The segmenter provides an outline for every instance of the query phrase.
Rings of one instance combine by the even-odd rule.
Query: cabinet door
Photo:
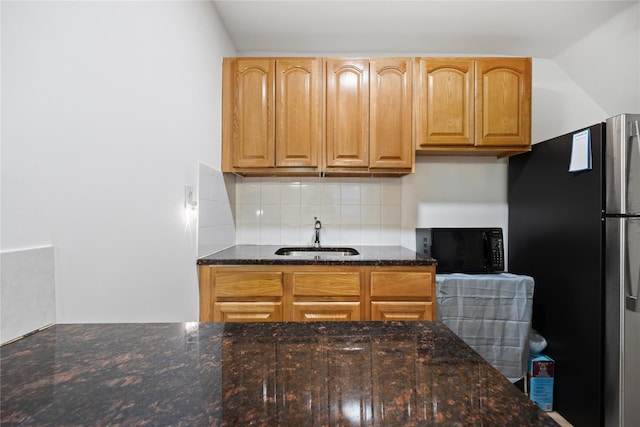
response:
[[[293,302],[293,321],[354,321],[361,320],[360,315],[360,302]]]
[[[385,302],[381,301],[375,301],[371,303],[371,320],[376,321],[412,321],[435,320],[432,311],[432,302],[409,302],[389,301]]]
[[[233,70],[233,93],[235,97],[233,104],[232,131],[233,166],[238,168],[253,167],[274,167],[274,135],[275,127],[273,110],[274,94],[274,69],[275,61],[271,59],[249,58],[236,58]]]
[[[293,58],[289,59],[277,59],[276,64],[276,123],[275,150],[277,167],[318,167],[318,154],[322,130],[321,125],[321,103],[322,99],[321,60],[317,58]]]
[[[369,153],[369,60],[342,59],[327,59],[326,64],[326,78],[327,82],[326,97],[326,165],[330,167],[368,167]]]
[[[292,273],[292,292],[294,297],[360,297],[360,271],[338,272],[333,272],[329,270],[324,271],[296,272]]]
[[[412,112],[412,62],[410,58],[380,58],[370,61],[370,146],[370,158],[369,167],[374,168],[413,168]]]
[[[434,278],[433,274],[428,271],[400,271],[372,271],[370,275],[371,289],[371,297],[385,299],[396,298],[433,298]]]
[[[475,59],[476,127],[476,146],[523,146],[530,145],[531,127],[531,58],[492,58],[488,59]]]
[[[229,271],[215,271],[213,274],[213,282],[215,286],[214,295],[217,298],[233,297],[238,298],[271,297],[280,297],[283,295],[282,272],[278,271],[264,271],[242,272],[237,269],[233,269]]]
[[[385,321],[394,320],[412,321],[419,320],[434,320],[436,316],[435,291],[435,281],[433,271],[414,271],[398,269],[391,270],[379,270],[370,272],[371,320],[381,320]]]
[[[474,78],[473,59],[467,58],[417,58],[416,63],[416,105],[417,147],[424,148],[435,145],[474,146]]]
[[[282,307],[280,302],[215,302],[213,310],[213,322],[269,322],[282,321]]]

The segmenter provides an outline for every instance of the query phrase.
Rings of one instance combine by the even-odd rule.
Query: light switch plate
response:
[[[188,185],[185,185],[185,208],[192,208],[196,206],[197,206],[197,202],[194,198],[194,194],[192,186]]]

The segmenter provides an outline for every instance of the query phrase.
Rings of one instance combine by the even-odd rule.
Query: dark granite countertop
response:
[[[351,256],[333,256],[329,253],[321,256],[297,256],[275,255],[275,251],[283,246],[269,245],[236,245],[196,260],[198,264],[211,265],[243,264],[292,265],[314,265],[318,264],[331,265],[366,265],[397,266],[436,265],[436,260],[422,255],[401,246],[348,246],[358,250],[359,255]]]
[[[302,425],[470,426],[553,426],[558,425],[504,377],[440,322],[360,322],[292,323],[218,323],[57,325],[1,348],[0,424],[4,426],[25,425],[119,425],[123,426]]]

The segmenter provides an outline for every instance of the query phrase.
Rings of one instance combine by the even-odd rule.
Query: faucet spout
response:
[[[320,221],[315,217],[314,216],[315,221],[314,230],[315,230],[315,234],[314,247],[319,248],[320,246],[320,230],[322,226]]]

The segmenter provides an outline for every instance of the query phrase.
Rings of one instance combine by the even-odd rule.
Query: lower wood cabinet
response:
[[[215,321],[230,322],[256,322],[279,321],[283,321],[282,312],[282,302],[216,302],[213,308],[213,317]]]
[[[329,321],[386,320],[432,320],[436,318],[435,282],[435,266],[399,266],[381,267],[377,266],[269,265],[200,265],[200,321],[208,322]]]
[[[394,268],[375,268],[370,272],[371,304],[371,320],[431,320],[436,318],[435,305],[435,274],[431,271],[401,270]]]
[[[291,321],[351,321],[363,320],[363,314],[361,297],[364,293],[361,277],[361,269],[357,267],[344,267],[326,268],[308,267],[302,270],[297,266],[291,273],[285,274],[286,280],[290,280],[292,297],[292,304]]]

